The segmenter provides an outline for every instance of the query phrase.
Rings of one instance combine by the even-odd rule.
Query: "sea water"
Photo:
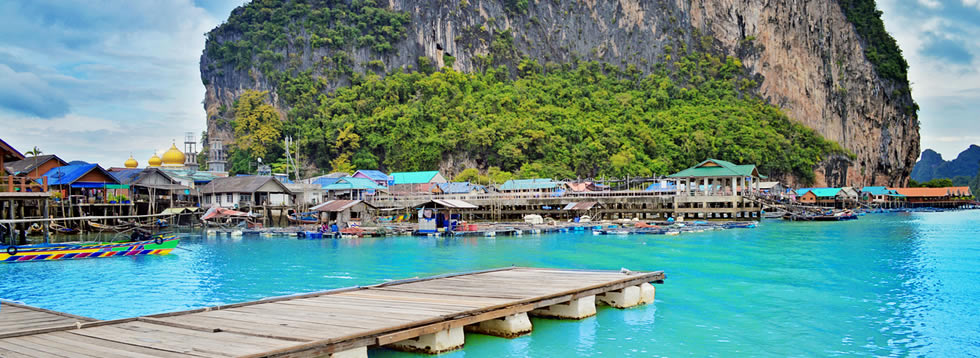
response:
[[[533,334],[510,340],[467,333],[465,349],[443,357],[559,357],[582,356],[635,357],[670,356],[816,356],[849,355],[902,356],[980,356],[980,210],[942,213],[872,214],[851,222],[817,223],[765,221],[757,228],[682,234],[678,236],[596,236],[586,233],[487,238],[423,238],[399,237],[347,240],[300,240],[293,238],[228,238],[187,234],[172,255],[8,264],[0,264],[0,298],[104,320],[245,301],[332,288],[375,284],[391,280],[513,265],[584,269],[666,270],[667,280],[657,287],[656,303],[625,310],[601,307],[596,317],[575,321],[533,319]],[[369,351],[372,356],[399,357],[408,355],[381,349]]]

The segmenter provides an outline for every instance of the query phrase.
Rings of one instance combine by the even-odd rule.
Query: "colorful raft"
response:
[[[176,248],[180,239],[174,235],[165,235],[142,241],[81,244],[46,244],[0,247],[0,262],[8,263],[13,262],[45,261],[90,258],[100,258],[118,256],[166,255]]]

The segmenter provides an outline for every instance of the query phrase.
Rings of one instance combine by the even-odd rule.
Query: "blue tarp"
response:
[[[105,183],[100,183],[80,182],[76,182],[71,184],[72,189],[73,188],[102,188],[107,184]]]
[[[99,187],[105,184],[119,184],[119,182],[111,175],[103,170],[96,164],[73,164],[55,168],[53,168],[43,175],[48,177],[48,186],[69,185],[74,183],[83,176],[92,171],[101,171],[109,178],[113,180],[111,182],[103,183],[99,183]],[[79,187],[90,187],[88,186],[76,186]],[[87,185],[86,183],[80,183],[82,185]]]

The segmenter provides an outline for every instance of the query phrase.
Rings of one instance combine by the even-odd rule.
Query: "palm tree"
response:
[[[28,151],[24,153],[34,157],[34,166],[33,170],[37,171],[37,164],[38,156],[42,155],[44,153],[36,146],[35,145],[31,151]],[[30,176],[30,173],[28,173],[28,176]]]

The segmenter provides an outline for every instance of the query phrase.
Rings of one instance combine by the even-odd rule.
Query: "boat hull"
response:
[[[66,245],[31,246],[7,247],[0,249],[0,262],[7,263],[42,261],[65,260],[89,258],[101,258],[121,256],[166,255],[178,246],[179,240],[176,236],[170,235],[161,238],[143,241],[119,243],[106,243]]]

